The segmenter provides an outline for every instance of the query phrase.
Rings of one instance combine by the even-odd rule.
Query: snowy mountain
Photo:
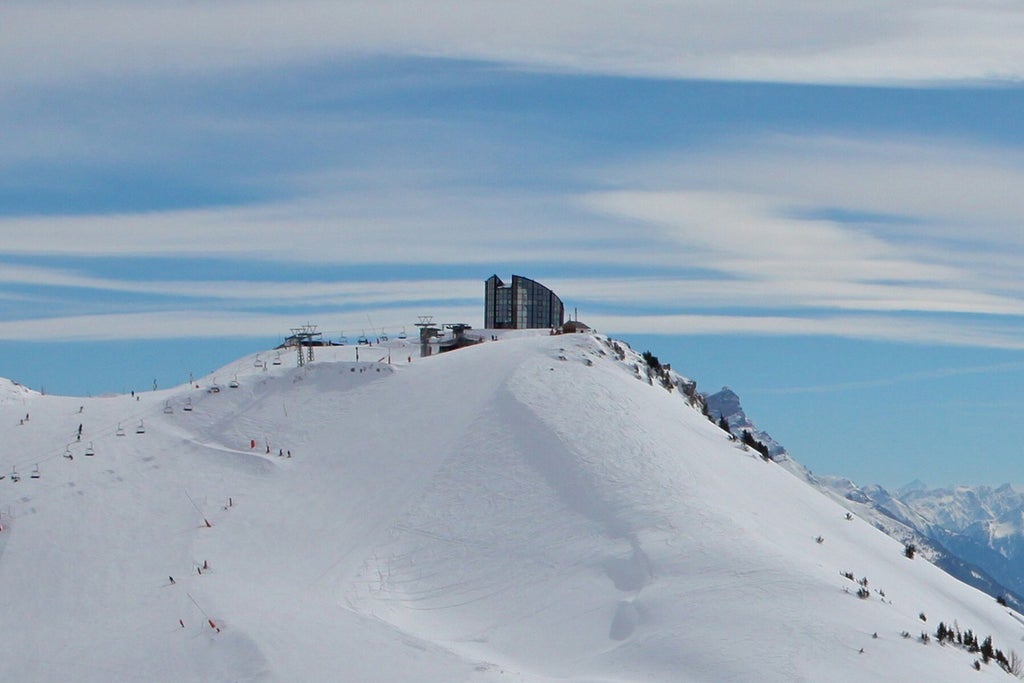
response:
[[[1024,597],[1024,493],[1008,483],[998,487],[981,486],[971,487],[962,486],[950,489],[929,489],[918,483],[891,493],[879,486],[864,487],[863,494],[880,508],[903,520],[916,530],[963,560],[981,569],[1014,594]]]
[[[931,491],[918,479],[893,493],[878,485],[860,486],[848,478],[813,474],[790,456],[785,448],[764,431],[758,429],[743,410],[739,396],[726,387],[717,393],[705,396],[710,416],[716,420],[725,417],[734,436],[746,430],[768,447],[772,458],[783,467],[833,498],[841,505],[906,546],[913,545],[917,552],[958,579],[1019,608],[1024,606],[1020,596],[1024,595],[1024,563],[1016,554],[1017,546],[1024,538],[1024,499],[1008,484],[997,489],[960,487],[953,491]]]
[[[634,681],[977,681],[975,662],[992,681],[1007,676],[992,658],[983,665],[967,633],[991,640],[1009,664],[1024,631],[1022,616],[936,568],[802,480],[736,441],[706,417],[694,384],[664,367],[655,368],[625,345],[597,335],[519,335],[423,359],[401,341],[384,348],[320,347],[313,362],[295,368],[295,355],[271,352],[244,358],[193,384],[143,394],[86,399],[42,395],[4,385],[0,412],[0,593],[2,597],[0,681],[265,681],[619,683]],[[955,624],[961,645],[935,642],[936,631]]]
[[[765,431],[758,429],[746,414],[741,404],[739,396],[728,387],[723,387],[720,391],[704,396],[709,414],[716,422],[725,418],[732,434],[739,437],[745,429],[749,431],[755,439],[766,446],[771,457],[778,463],[788,458],[787,450]]]

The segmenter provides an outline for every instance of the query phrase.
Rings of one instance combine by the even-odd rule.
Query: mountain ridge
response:
[[[316,360],[300,368],[245,357],[190,385],[135,395],[88,399],[34,395],[0,406],[0,473],[16,468],[23,480],[0,479],[0,578],[7,616],[0,628],[9,655],[0,660],[0,679],[25,680],[461,681],[577,682],[763,680],[974,680],[973,655],[960,648],[926,647],[917,637],[942,620],[963,624],[1007,649],[1021,636],[1021,616],[920,559],[907,559],[902,546],[710,422],[692,380],[651,364],[625,344],[599,335],[511,336],[438,356],[397,363],[355,361],[353,347],[318,348]],[[409,346],[394,346],[393,357],[408,358]]]

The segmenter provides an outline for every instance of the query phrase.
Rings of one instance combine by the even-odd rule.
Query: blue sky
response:
[[[894,486],[918,477],[935,485],[1024,481],[1011,424],[1024,403],[1024,230],[1024,148],[1022,10],[1001,3],[919,2],[900,10],[879,2],[655,2],[341,2],[14,2],[0,6],[0,375],[55,393],[92,394],[171,385],[278,342],[288,329],[311,320],[332,336],[413,326],[419,314],[482,325],[482,281],[490,275],[525,274],[551,286],[587,323],[655,353],[711,392],[726,384],[738,392],[752,417],[813,470]]]

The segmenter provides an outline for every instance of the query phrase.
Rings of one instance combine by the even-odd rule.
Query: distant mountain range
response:
[[[715,420],[725,417],[734,435],[746,430],[768,447],[773,459],[790,471],[828,494],[850,510],[900,542],[913,545],[933,562],[961,580],[1018,607],[1024,594],[1024,494],[1009,483],[995,488],[988,486],[961,486],[951,489],[930,489],[919,479],[892,492],[879,485],[861,486],[846,478],[813,474],[791,457],[785,448],[764,431],[758,429],[745,413],[736,393],[727,387],[718,392],[704,396],[708,411]]]

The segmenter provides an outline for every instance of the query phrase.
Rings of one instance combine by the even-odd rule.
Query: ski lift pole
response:
[[[203,615],[206,619],[211,628],[216,630],[219,634],[220,629],[212,619],[191,595],[190,593],[186,592],[187,596],[190,600],[197,608]]]
[[[202,511],[185,489],[185,494],[193,506],[197,511],[203,518],[206,527],[212,527],[212,525],[206,518]]]

